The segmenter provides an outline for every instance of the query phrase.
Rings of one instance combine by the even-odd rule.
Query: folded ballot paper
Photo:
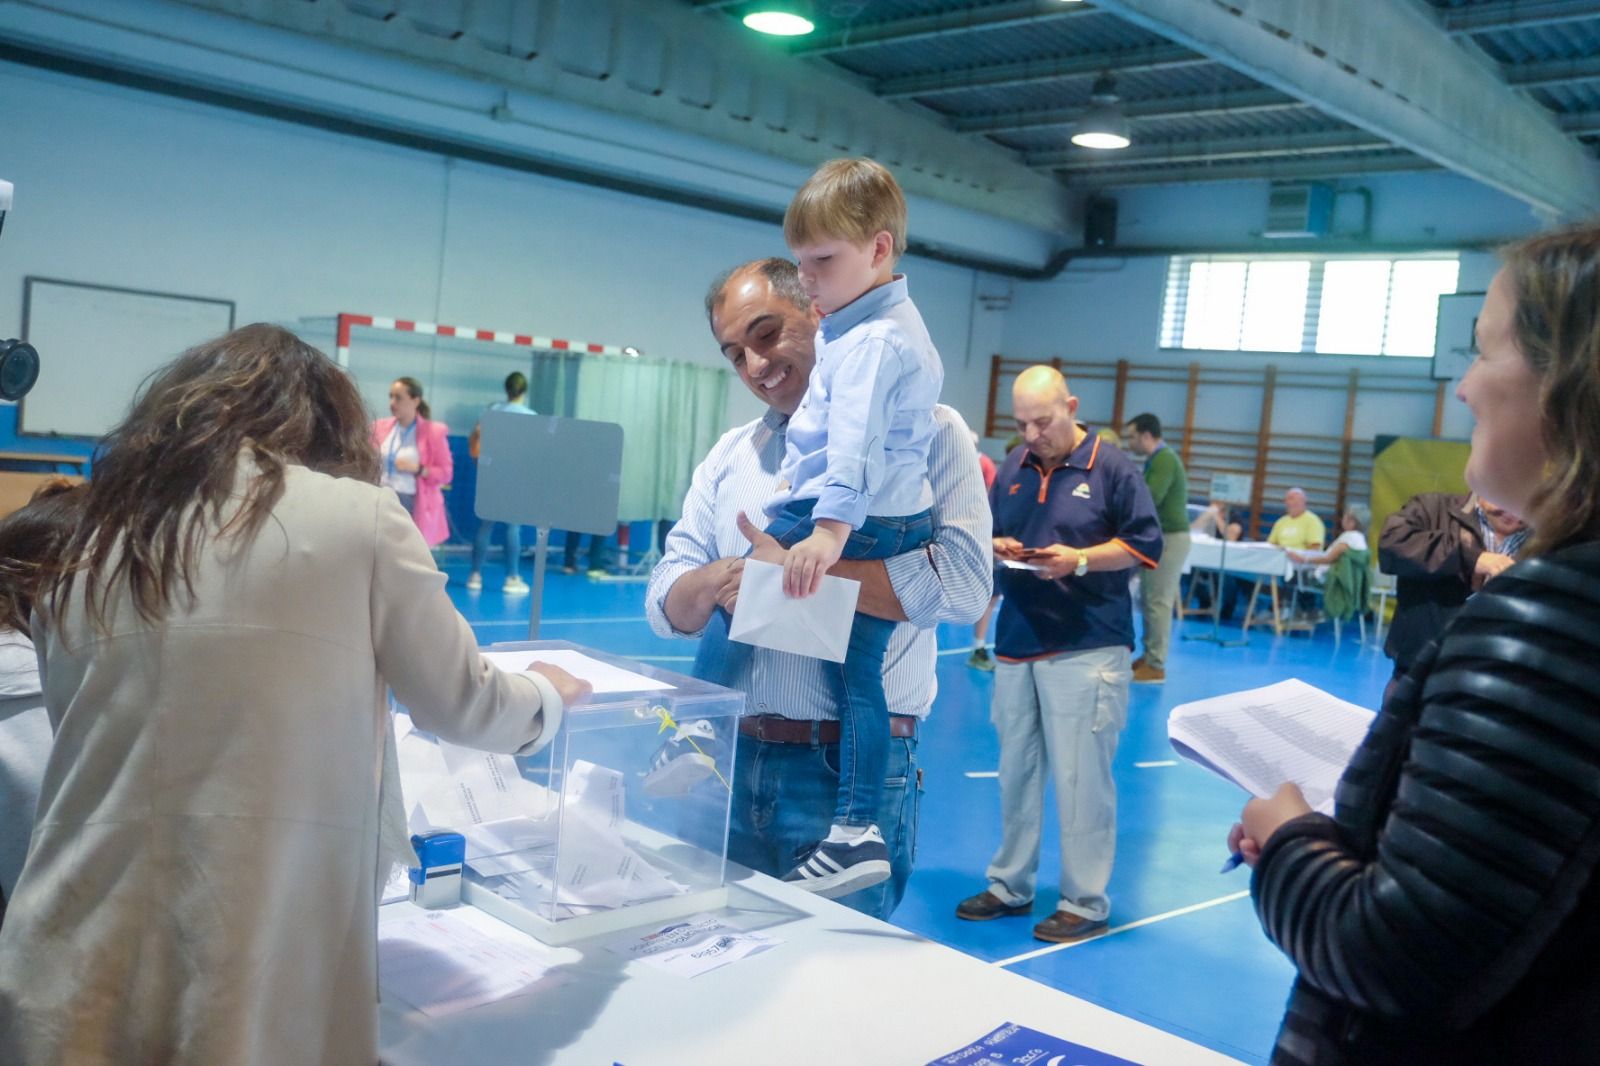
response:
[[[1354,751],[1362,742],[1374,718],[1374,713],[1293,678],[1273,685],[1184,704],[1172,709],[1168,724],[1169,739],[1176,752],[1258,797],[1270,796],[1285,781],[1297,784],[1314,810],[1331,814],[1335,788]]]
[[[825,576],[817,593],[807,598],[790,598],[782,590],[783,566],[747,558],[743,571],[738,598],[729,634],[731,640],[834,662],[844,662],[860,589],[858,581]]]

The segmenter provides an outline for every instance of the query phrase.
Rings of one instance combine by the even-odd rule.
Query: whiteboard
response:
[[[1485,297],[1484,292],[1445,294],[1439,297],[1434,353],[1430,376],[1436,380],[1459,380],[1477,355],[1475,329],[1477,318]]]
[[[30,276],[24,280],[23,337],[39,351],[41,364],[37,385],[20,403],[18,429],[25,435],[100,438],[124,418],[142,382],[191,346],[228,332],[233,327],[235,310],[233,301],[133,290]]]

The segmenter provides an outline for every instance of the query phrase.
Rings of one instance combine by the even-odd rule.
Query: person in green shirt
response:
[[[1132,664],[1134,683],[1163,683],[1175,602],[1178,596],[1181,574],[1190,546],[1186,471],[1177,453],[1163,443],[1160,419],[1152,413],[1141,413],[1128,422],[1125,429],[1129,452],[1145,458],[1144,478],[1154,500],[1163,539],[1163,548],[1158,568],[1140,575],[1140,596],[1144,627],[1144,653]]]

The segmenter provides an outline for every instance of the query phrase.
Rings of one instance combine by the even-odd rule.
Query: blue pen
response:
[[[1233,852],[1222,866],[1219,872],[1223,874],[1229,873],[1240,866],[1244,862],[1244,858],[1241,852]]]

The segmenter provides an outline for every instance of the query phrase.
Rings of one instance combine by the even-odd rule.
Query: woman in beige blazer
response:
[[[551,666],[504,674],[478,656],[472,631],[452,606],[421,535],[392,493],[376,488],[377,463],[359,393],[338,366],[285,330],[255,324],[187,352],[153,381],[97,460],[82,523],[64,556],[78,565],[38,597],[35,617],[47,708],[56,733],[27,860],[0,934],[0,1063],[376,1063],[376,924],[380,791],[391,687],[420,727],[452,741],[498,752],[532,752],[556,732],[564,705],[587,687]]]

